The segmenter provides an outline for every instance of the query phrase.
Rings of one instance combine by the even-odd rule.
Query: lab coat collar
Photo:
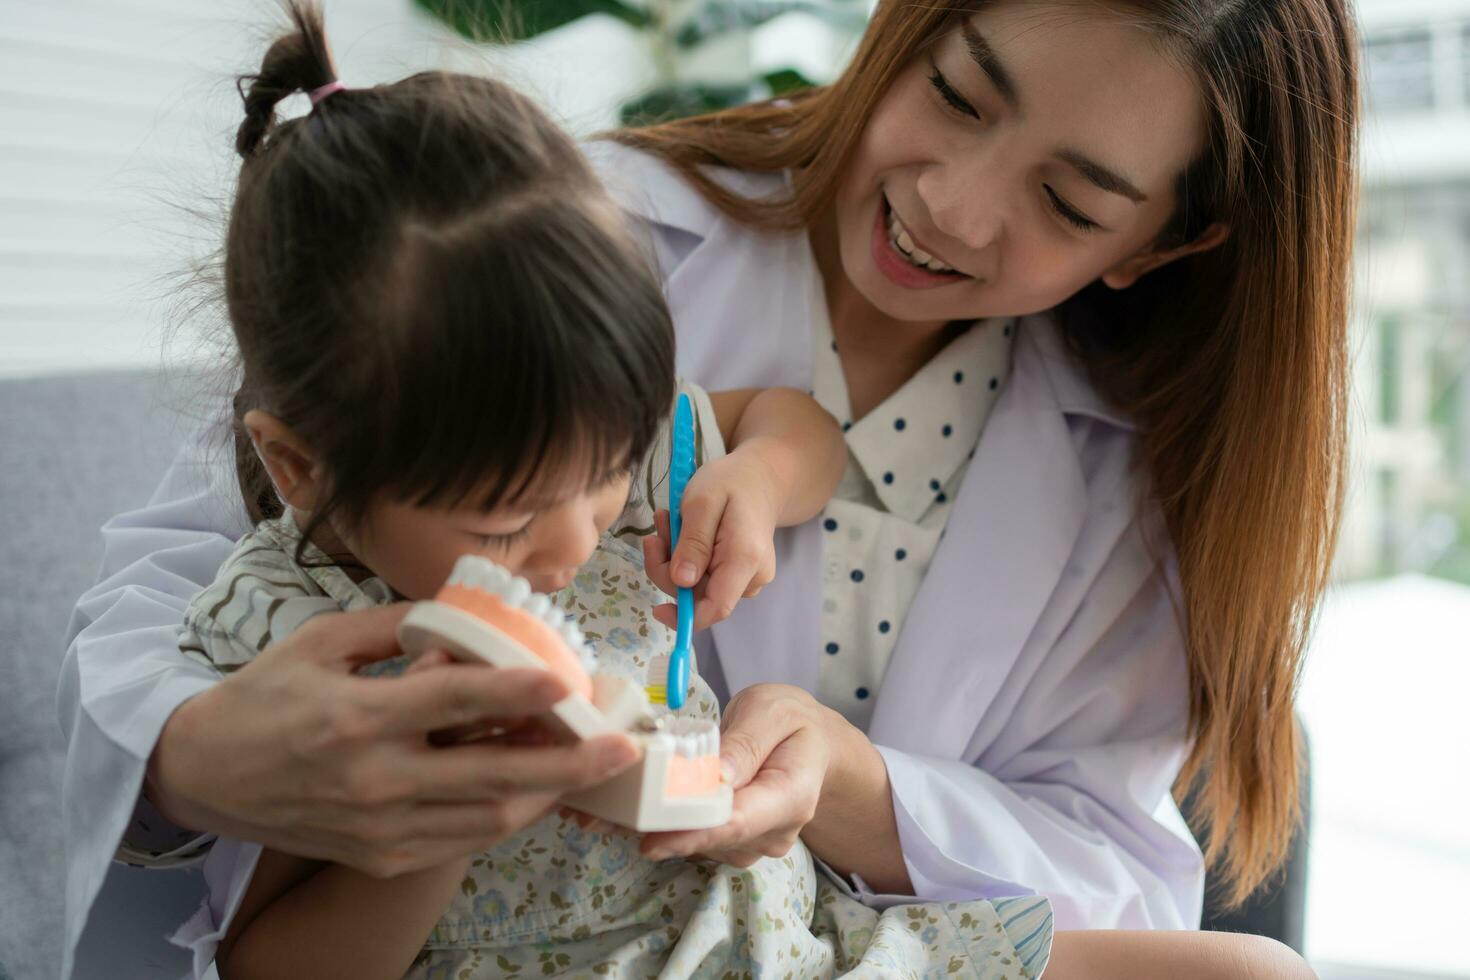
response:
[[[930,508],[942,500],[941,491],[969,460],[989,413],[984,401],[996,397],[986,386],[998,388],[1008,374],[1014,321],[1009,318],[995,318],[968,326],[885,401],[851,426],[847,439],[849,450],[866,474],[875,493],[890,513],[917,524]],[[834,387],[841,387],[841,404],[848,405],[847,393],[834,345],[824,348],[820,338],[814,347],[816,359],[827,358]],[[827,370],[817,371],[819,382]]]

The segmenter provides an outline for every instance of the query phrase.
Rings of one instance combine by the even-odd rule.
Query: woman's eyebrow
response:
[[[986,74],[1005,102],[1012,110],[1020,111],[1020,97],[1013,78],[1000,62],[987,40],[983,37],[968,19],[961,24],[961,33],[971,58],[980,69]]]
[[[1000,62],[994,50],[986,39],[975,27],[969,19],[961,23],[961,34],[971,58],[989,79],[1007,105],[1015,111],[1020,111],[1020,96],[1013,77]],[[1122,175],[1075,150],[1063,149],[1056,154],[1057,158],[1069,164],[1091,183],[1105,191],[1123,196],[1136,203],[1144,203],[1148,197]]]
[[[1123,196],[1136,203],[1143,203],[1149,198],[1132,183],[1121,175],[1074,150],[1062,149],[1056,153],[1057,158],[1072,166],[1085,178],[1096,186],[1105,191]]]

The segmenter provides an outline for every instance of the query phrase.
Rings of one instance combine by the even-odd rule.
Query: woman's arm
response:
[[[219,948],[217,962],[222,980],[343,977],[353,980],[392,980],[405,974],[460,885],[470,859],[468,855],[422,870],[387,879],[372,877],[340,865],[324,865],[267,850],[262,853],[248,889]]]
[[[863,732],[837,712],[823,707],[821,717],[830,746],[830,761],[814,817],[802,830],[802,838],[811,850],[839,873],[858,876],[879,894],[913,895],[913,888],[901,846],[888,771],[883,756]]]

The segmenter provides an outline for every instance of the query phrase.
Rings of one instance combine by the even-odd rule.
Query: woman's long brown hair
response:
[[[1223,880],[1225,901],[1238,904],[1282,864],[1299,818],[1300,741],[1294,718],[1294,692],[1317,601],[1327,582],[1341,507],[1345,466],[1348,298],[1356,190],[1356,36],[1346,0],[1112,0],[1192,67],[1210,116],[1207,148],[1178,181],[1179,208],[1160,245],[1189,241],[1214,220],[1230,227],[1227,243],[1154,272],[1130,290],[1113,293],[1095,284],[1069,303],[1095,315],[1060,319],[1099,389],[1136,419],[1149,491],[1161,506],[1178,564],[1189,670],[1192,747],[1175,792],[1192,791],[1195,809],[1206,819],[1205,857]],[[615,140],[662,156],[723,211],[754,226],[805,227],[832,202],[843,170],[868,117],[899,71],[979,3],[882,0],[850,66],[833,84],[797,97],[614,134]],[[787,201],[750,201],[733,194],[699,169],[710,164],[760,171],[792,170],[795,194]]]

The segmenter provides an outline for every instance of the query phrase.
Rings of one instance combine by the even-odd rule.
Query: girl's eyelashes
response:
[[[1096,223],[1071,207],[1049,186],[1043,185],[1053,209],[1067,222],[1082,231],[1090,231],[1099,227]]]
[[[477,532],[469,532],[480,544],[483,549],[493,547],[503,549],[522,540],[529,535],[531,522],[529,521],[516,531],[499,534],[489,534]]]
[[[979,114],[974,107],[961,96],[950,84],[938,68],[936,63],[931,60],[931,71],[930,80],[931,84],[943,100],[954,110],[976,119],[980,118]]]

